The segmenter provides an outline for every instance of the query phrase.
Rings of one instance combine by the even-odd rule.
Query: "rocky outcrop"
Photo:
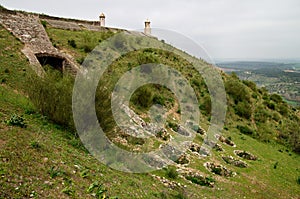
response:
[[[247,163],[243,162],[245,161],[235,159],[231,156],[223,156],[222,159],[227,163],[233,165],[237,167],[244,168],[248,167]]]
[[[238,156],[245,159],[249,160],[253,160],[253,161],[257,160],[257,157],[248,152],[239,150],[235,150],[234,153]]]
[[[187,165],[190,163],[190,158],[188,154],[182,154],[178,159],[178,160],[174,161],[178,164]]]
[[[171,135],[165,130],[167,129],[161,129],[156,135],[156,137],[162,139],[164,141],[166,141],[170,139],[171,137]]]
[[[205,129],[204,129],[200,126],[198,126],[197,133],[201,135],[206,135],[206,133]]]
[[[191,168],[179,167],[177,170],[177,171],[179,174],[179,176],[191,182],[192,183],[197,184],[201,186],[203,186],[214,187],[215,183],[215,180],[213,178],[206,176],[205,176],[202,174],[197,170]]]
[[[199,145],[195,143],[192,143],[189,148],[190,151],[198,155],[203,156],[205,157],[210,155],[210,153],[209,149],[206,148],[202,146],[202,147]]]
[[[224,151],[224,150],[221,145],[213,141],[209,140],[206,140],[204,141],[206,145],[211,147],[217,151]]]
[[[216,135],[216,138],[221,142],[233,147],[236,147],[235,143],[228,138],[223,137],[225,136],[220,135]]]
[[[164,178],[166,177],[161,177],[156,175],[152,175],[153,178],[159,181],[166,187],[173,189],[180,187],[186,187],[182,185],[178,182],[172,181],[168,179]]]
[[[236,175],[236,173],[231,171],[231,170],[228,169],[224,166],[216,163],[210,162],[208,162],[203,165],[211,172],[218,175],[226,177],[232,177]]]
[[[118,125],[123,129],[126,134],[136,137],[147,138],[145,137],[155,136],[164,140],[168,140],[171,136],[168,134],[166,129],[161,127],[161,126],[154,123],[146,123],[142,118],[126,105],[125,104],[121,104],[120,106],[121,110],[125,113],[126,117],[122,115],[117,115],[117,116],[122,123]],[[130,120],[128,121],[130,122],[122,122],[126,119]]]

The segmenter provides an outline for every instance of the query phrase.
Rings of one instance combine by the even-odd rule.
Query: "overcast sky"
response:
[[[140,0],[44,0],[0,0],[0,4],[8,8],[35,12],[64,17],[93,20],[98,20],[98,16],[103,11],[106,15],[106,25],[112,27],[118,27],[133,30],[144,28],[144,21],[149,17],[152,27],[172,30],[180,33],[190,38],[204,47],[212,58],[262,59],[283,59],[300,58],[300,0],[184,0],[152,0],[150,1]]]

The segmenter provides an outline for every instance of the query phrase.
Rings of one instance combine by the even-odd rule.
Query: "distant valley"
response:
[[[300,106],[300,62],[296,63],[279,63],[273,62],[239,61],[233,61],[229,62],[220,62],[216,65],[221,68],[224,72],[229,73],[235,72],[241,80],[247,80],[255,82],[259,87],[264,87],[270,92],[279,94],[285,98],[288,103],[294,106]]]

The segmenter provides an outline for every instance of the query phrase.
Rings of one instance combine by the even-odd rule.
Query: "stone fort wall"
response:
[[[24,44],[24,48],[22,51],[28,59],[34,69],[39,75],[43,75],[43,68],[39,60],[44,57],[48,57],[56,60],[61,61],[61,70],[65,71],[66,70],[75,73],[79,70],[81,66],[79,66],[73,57],[61,51],[53,46],[49,38],[45,29],[41,23],[41,21],[45,21],[53,27],[63,29],[76,30],[80,30],[85,29],[95,31],[104,31],[109,30],[115,32],[122,30],[120,29],[104,27],[100,27],[100,21],[91,21],[72,19],[68,19],[50,16],[41,14],[29,13],[21,11],[12,11],[1,7],[0,10],[0,24],[9,31]]]

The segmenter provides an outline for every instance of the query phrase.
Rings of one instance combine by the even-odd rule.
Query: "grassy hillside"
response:
[[[233,141],[237,146],[236,148],[220,143],[225,152],[213,150],[211,157],[199,157],[188,151],[191,159],[189,167],[196,169],[202,174],[215,180],[215,187],[201,186],[177,175],[171,167],[147,174],[129,174],[113,170],[103,165],[93,158],[82,146],[74,131],[66,129],[72,129],[72,118],[66,114],[70,109],[71,102],[70,93],[61,91],[68,91],[72,84],[72,78],[49,69],[44,80],[35,77],[26,59],[20,51],[23,45],[2,27],[0,27],[0,121],[0,176],[0,198],[98,198],[104,195],[111,197],[126,198],[201,198],[205,197],[210,198],[296,198],[300,195],[299,186],[300,169],[299,165],[300,157],[291,150],[297,145],[290,136],[299,135],[299,119],[294,111],[290,108],[276,96],[268,95],[265,90],[258,89],[250,82],[242,82],[234,76],[223,75],[228,93],[229,107],[223,136]],[[104,86],[112,86],[118,77],[127,69],[151,60],[156,63],[165,63],[179,69],[187,76],[191,73],[189,80],[194,88],[199,99],[201,111],[204,117],[202,123],[205,128],[209,123],[210,109],[207,91],[201,78],[193,73],[194,69],[185,67],[188,63],[172,54],[153,49],[149,50],[133,52],[112,65],[106,77],[112,76],[116,79],[103,79]],[[71,52],[80,59],[84,52],[84,40],[80,40],[83,33],[79,31],[58,30],[47,26],[47,31],[54,45],[58,45],[60,49]],[[171,93],[164,88],[149,84],[148,88],[136,92],[137,100],[140,92],[153,94],[152,104],[154,99],[163,99],[161,104],[170,109],[176,107],[176,101]],[[236,167],[225,162],[221,157],[230,155],[238,159],[233,150],[242,150],[249,151],[259,159],[255,161],[245,160],[249,167],[245,168]],[[237,173],[236,177],[223,177],[210,172],[202,165],[209,160],[224,165],[229,169]],[[179,182],[182,186],[170,189],[151,175],[165,177],[169,181]],[[142,116],[149,104],[140,103],[133,99],[132,108]],[[67,108],[61,114],[51,110],[51,104]],[[88,30],[85,34],[93,41],[102,36]],[[101,119],[102,114],[107,114],[111,118],[111,113],[102,111],[100,104],[97,112],[101,123],[107,121]],[[28,88],[39,88],[43,95],[33,94]],[[101,103],[107,103],[109,98],[98,96]],[[59,96],[67,96],[61,101],[52,101]],[[40,100],[48,100],[48,105],[41,106]],[[68,82],[70,87],[60,87],[62,82]],[[198,135],[195,142],[200,144],[203,138]],[[128,138],[129,144],[137,142]],[[62,118],[67,120],[58,125]],[[106,130],[110,131],[112,127],[108,125]],[[36,84],[29,84],[33,79]],[[70,40],[75,40],[76,46]]]
[[[289,105],[282,100],[281,97],[275,94],[270,95],[266,90],[258,88],[253,82],[247,81],[240,81],[236,75],[228,75],[222,74],[228,96],[229,107],[225,124],[225,131],[233,131],[237,129],[249,129],[249,132],[241,131],[251,136],[265,142],[271,142],[275,141],[290,147],[293,151],[300,152],[300,129],[296,127],[300,121],[296,111],[289,107]],[[104,129],[107,123],[111,123],[109,131],[115,126],[114,121],[109,122],[107,118],[112,118],[111,111],[106,108],[107,112],[103,112],[102,107],[110,107],[110,95],[119,79],[126,71],[142,64],[151,63],[161,63],[173,67],[182,73],[188,79],[196,94],[199,102],[199,107],[201,111],[202,115],[201,125],[205,128],[209,123],[211,104],[209,94],[205,83],[203,79],[193,67],[185,60],[172,53],[154,49],[146,49],[141,51],[134,51],[122,57],[115,62],[107,69],[99,83],[98,90],[98,95],[96,95],[96,102],[97,112],[100,122],[104,115],[106,119],[104,125]],[[172,109],[176,104],[176,100],[166,89],[153,85],[149,85],[147,89],[153,99],[146,106],[144,103],[144,108],[138,103],[132,103],[132,108],[141,115],[153,104],[158,103],[158,99],[162,100],[161,105],[166,106],[168,103],[168,109]],[[71,39],[82,38],[82,32],[56,29],[49,27],[47,29],[49,36],[54,44],[59,43],[62,50],[73,52],[74,55],[79,56],[82,51],[82,47],[75,47],[71,45],[66,45],[69,43],[66,38]],[[74,43],[80,46],[85,46],[85,40],[94,41],[98,41],[99,35],[85,32],[83,33],[90,36],[83,41],[78,40]],[[145,94],[138,90],[133,96],[132,100],[138,101],[133,97],[139,94]],[[138,112],[142,107],[142,111]],[[207,64],[203,62],[203,65]]]

